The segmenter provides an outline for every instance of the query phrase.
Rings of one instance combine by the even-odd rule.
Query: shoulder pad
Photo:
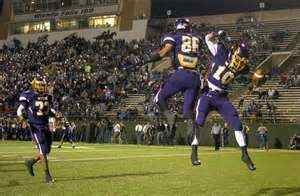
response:
[[[30,101],[35,94],[33,94],[35,93],[29,90],[26,90],[28,91],[24,91],[23,94],[22,92],[19,98],[19,101],[23,101],[30,102]]]

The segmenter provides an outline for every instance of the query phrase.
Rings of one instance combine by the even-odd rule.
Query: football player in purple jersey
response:
[[[168,99],[177,93],[182,92],[184,97],[183,112],[183,117],[187,120],[190,130],[194,125],[193,120],[194,116],[194,112],[193,112],[197,98],[200,87],[200,75],[197,70],[197,66],[199,62],[200,38],[196,34],[192,32],[191,25],[189,19],[177,19],[175,23],[176,31],[173,32],[166,35],[162,38],[162,49],[158,52],[151,55],[149,62],[153,62],[161,60],[164,56],[170,55],[173,60],[173,64],[176,70],[166,81],[162,84],[160,89],[156,95],[154,101],[159,105],[160,109],[164,115],[167,119],[169,126],[170,130],[172,130],[175,122],[175,115],[168,108]]]
[[[74,123],[71,124],[71,123],[65,120],[64,121],[62,128],[63,133],[61,138],[60,145],[59,143],[58,148],[61,148],[65,140],[71,143],[73,149],[75,149],[74,136],[75,129],[76,127]]]
[[[55,111],[51,108],[52,102],[52,97],[48,93],[47,88],[47,84],[44,78],[40,77],[36,77],[31,83],[31,90],[29,90],[22,92],[19,98],[20,104],[17,111],[17,115],[22,123],[27,123],[30,129],[32,137],[37,146],[38,152],[37,156],[24,162],[31,176],[34,176],[33,166],[38,162],[42,163],[45,174],[45,182],[50,183],[54,182],[49,170],[48,158],[47,157],[51,151],[52,137],[52,133],[49,129],[49,117],[55,116]]]
[[[227,96],[228,92],[227,91],[228,85],[240,74],[249,72],[248,64],[249,60],[249,52],[247,46],[243,43],[237,44],[231,47],[226,41],[227,37],[224,31],[220,31],[217,33],[213,32],[206,35],[205,40],[212,56],[212,63],[209,68],[209,72],[206,80],[208,84],[209,89],[199,98],[196,109],[196,122],[198,131],[196,131],[193,137],[191,159],[193,165],[200,165],[200,161],[197,156],[198,136],[197,132],[201,131],[203,125],[204,125],[206,118],[210,111],[217,111],[234,131],[236,140],[242,151],[242,161],[247,164],[248,169],[252,171],[256,169],[247,151],[247,146],[245,140],[242,122],[241,121],[236,110]]]

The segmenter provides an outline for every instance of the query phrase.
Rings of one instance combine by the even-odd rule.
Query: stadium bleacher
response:
[[[278,89],[279,95],[280,95],[278,99],[271,100],[269,101],[273,102],[276,108],[275,110],[276,114],[275,113],[276,119],[276,123],[295,123],[298,118],[299,120],[300,116],[300,87],[291,87],[287,89],[285,89],[283,84],[280,84],[280,79],[276,77],[266,82],[261,88],[266,90],[271,89]],[[246,103],[250,103],[253,99],[257,102],[258,102],[263,105],[262,110],[263,119],[266,121],[272,122],[272,120],[268,115],[266,105],[264,100],[259,100],[257,94],[252,94],[244,93],[243,96],[245,97],[245,101]],[[235,99],[233,103],[238,109],[238,99]],[[240,114],[241,116],[242,114],[242,109],[239,110]]]
[[[256,36],[263,37],[267,37],[271,44],[275,50],[276,51],[286,51],[288,46],[292,42],[299,32],[300,30],[300,19],[295,18],[297,19],[282,20],[270,21],[264,21],[260,22],[258,27],[255,28],[256,32],[258,35]],[[222,25],[218,25],[219,28],[224,29],[230,32],[231,33],[231,37],[236,40],[240,37],[237,33],[236,24],[224,24]],[[287,33],[283,38],[281,42],[272,41],[271,37],[273,33],[279,32],[283,31]],[[269,53],[273,50],[271,49],[263,51],[263,53]]]

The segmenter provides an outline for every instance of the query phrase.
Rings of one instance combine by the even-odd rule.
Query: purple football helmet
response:
[[[175,26],[176,30],[180,30],[189,31],[191,27],[190,20],[186,18],[179,18],[181,19],[177,19],[175,23]]]

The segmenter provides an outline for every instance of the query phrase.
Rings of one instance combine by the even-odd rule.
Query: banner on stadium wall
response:
[[[17,15],[15,16],[15,20],[16,22],[23,21],[39,21],[43,20],[56,19],[69,17],[82,16],[86,16],[98,14],[100,15],[103,14],[115,14],[119,13],[119,5],[111,5],[113,6],[97,7],[90,7],[74,9],[62,10],[48,12],[44,12],[33,14]]]
[[[72,16],[76,16],[92,14],[96,11],[95,10],[94,8],[84,8],[82,9],[78,9],[66,10],[51,12],[41,13],[35,14],[33,15],[33,19],[38,20],[44,19],[65,17]]]

